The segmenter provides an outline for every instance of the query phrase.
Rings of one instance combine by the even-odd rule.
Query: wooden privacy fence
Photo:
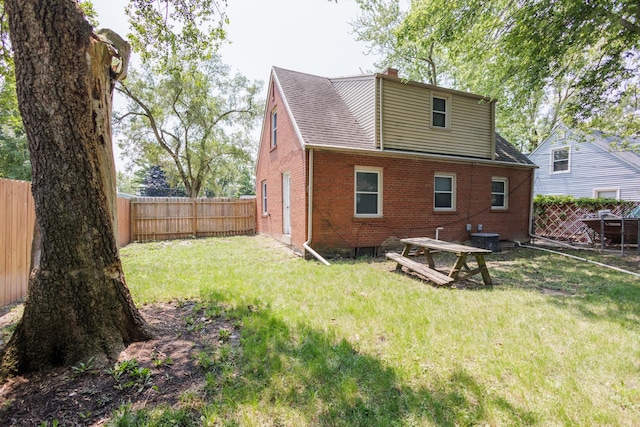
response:
[[[122,247],[133,241],[164,240],[191,237],[225,236],[255,233],[255,198],[241,199],[218,198],[213,199],[159,198],[137,198],[131,199],[117,198],[118,220],[118,246]],[[30,271],[31,247],[35,217],[34,203],[29,182],[17,181],[0,178],[0,307],[22,299],[27,292]]]
[[[29,182],[0,179],[0,307],[18,300],[26,295],[30,270],[31,250],[31,245],[35,220],[34,202],[31,193],[31,186]]]
[[[27,292],[30,271],[31,249],[35,219],[34,203],[29,182],[9,180],[0,178],[0,307],[22,299]],[[118,220],[118,234],[117,239],[119,248],[131,242],[130,225],[130,211],[128,199],[118,198],[117,202]]]
[[[195,199],[183,198],[154,198],[147,197],[131,199],[131,241],[144,241],[178,239],[188,237],[206,237],[251,234],[255,233],[255,198],[244,198],[240,199],[224,198]]]

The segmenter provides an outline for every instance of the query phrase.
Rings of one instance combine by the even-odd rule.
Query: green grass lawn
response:
[[[336,261],[330,266],[300,259],[270,239],[257,236],[180,241],[130,245],[121,251],[127,282],[137,304],[194,298],[206,305],[226,307],[226,314],[242,326],[241,351],[231,356],[235,372],[218,381],[199,410],[203,425],[282,426],[324,425],[331,426],[586,425],[628,426],[640,424],[640,278],[564,257],[524,248],[489,255],[488,264],[495,286],[464,289],[437,288],[408,275],[394,272],[395,264],[381,260]],[[612,257],[603,261],[640,272],[637,257],[626,261]],[[603,262],[599,254],[587,254]]]

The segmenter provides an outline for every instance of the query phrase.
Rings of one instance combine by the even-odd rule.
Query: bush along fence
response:
[[[117,198],[118,222],[118,246],[122,247],[133,241],[165,240],[192,237],[225,236],[255,233],[255,198],[238,199],[136,198],[131,199]],[[31,248],[35,218],[35,212],[30,182],[9,180],[0,178],[0,307],[22,299],[26,295],[31,265]]]
[[[551,239],[568,242],[586,244],[600,243],[600,237],[597,233],[593,233],[581,220],[590,217],[597,217],[600,210],[610,210],[612,214],[620,217],[625,216],[637,206],[640,202],[630,202],[607,199],[574,198],[569,196],[537,196],[534,200],[534,207],[533,230],[535,235]]]

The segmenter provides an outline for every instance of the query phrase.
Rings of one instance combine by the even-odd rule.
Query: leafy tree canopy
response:
[[[0,177],[29,181],[31,178],[31,166],[30,166],[28,146],[17,102],[15,84],[15,77],[12,73],[4,76],[0,81]]]
[[[176,188],[171,188],[167,180],[166,176],[162,167],[156,165],[149,168],[145,176],[140,189],[140,195],[150,197],[183,197],[186,195],[184,191]]]
[[[407,10],[402,9],[400,0],[357,0],[363,12],[354,25],[358,38],[369,42],[372,49],[384,56],[383,65],[396,65],[410,78],[470,91],[498,99],[498,129],[523,148],[533,148],[562,120],[572,126],[595,124],[607,119],[612,108],[633,91],[639,58],[638,47],[640,40],[640,8],[636,0],[602,0],[594,1],[572,0],[460,0],[413,0]],[[639,111],[626,108],[632,120],[616,130],[632,136],[640,133]]]
[[[262,84],[250,81],[240,73],[233,75],[217,54],[212,54],[208,60],[171,58],[161,72],[153,73],[149,65],[144,65],[141,72],[130,72],[127,84],[118,87],[129,99],[126,112],[118,117],[118,131],[122,136],[121,147],[125,156],[132,162],[132,166],[163,165],[170,175],[177,176],[190,198],[200,196],[207,185],[215,181],[214,175],[231,166],[241,171],[241,165],[251,163],[254,149],[250,134],[260,113],[262,104],[255,100]]]
[[[186,60],[209,59],[227,37],[223,26],[229,22],[225,11],[227,0],[165,0],[154,2],[146,0],[130,0],[129,4],[126,9],[132,32],[127,36],[135,52],[139,54],[143,62],[155,70],[166,68],[177,57]]]

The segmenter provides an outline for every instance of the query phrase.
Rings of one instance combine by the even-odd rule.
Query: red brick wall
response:
[[[472,223],[472,232],[477,232],[478,223],[483,225],[483,232],[499,233],[502,240],[525,239],[527,235],[533,170],[466,163],[440,162],[425,159],[387,158],[375,155],[360,155],[324,150],[314,150],[313,232],[311,246],[323,255],[353,255],[354,248],[365,247],[395,248],[401,238],[422,236],[435,238],[436,227],[444,227],[439,233],[441,240],[466,241],[471,238],[464,225]],[[307,237],[307,183],[306,170],[307,156],[301,145],[278,90],[272,87],[268,98],[256,172],[257,217],[256,222],[257,232],[287,243],[300,252]],[[354,218],[354,166],[380,167],[383,171],[383,216],[379,218]],[[438,172],[456,174],[456,210],[452,212],[439,212],[434,210],[434,175]],[[505,177],[509,179],[509,209],[501,211],[491,209],[491,177]],[[282,234],[282,174],[287,171],[291,172],[291,235],[289,239]],[[278,112],[278,143],[276,148],[271,149],[270,115],[275,108]],[[268,215],[262,215],[262,183],[265,179],[267,183]]]
[[[396,247],[400,238],[421,236],[435,237],[435,227],[444,227],[439,233],[440,239],[454,241],[467,241],[471,237],[465,229],[467,223],[472,224],[472,232],[477,232],[478,223],[483,225],[483,232],[499,233],[501,239],[525,239],[528,234],[529,211],[533,173],[531,169],[522,169],[472,164],[437,162],[429,160],[356,155],[317,150],[314,154],[313,248],[326,255],[340,254],[347,255],[356,247]],[[354,166],[378,167],[383,169],[383,218],[354,218]],[[456,173],[456,210],[452,212],[439,212],[434,210],[434,176],[435,172]],[[491,177],[505,177],[509,179],[509,196],[508,209],[501,211],[491,209]]]
[[[306,196],[305,154],[278,90],[272,86],[268,95],[268,100],[265,113],[265,123],[262,131],[256,171],[256,195],[257,199],[256,220],[257,233],[269,235],[276,239],[292,245],[297,249],[301,250],[306,238],[307,223]],[[282,179],[283,173],[288,171],[291,175],[291,192],[290,196],[291,210],[291,236],[290,241],[283,236]],[[277,141],[277,147],[271,148],[271,114],[274,109],[278,112]],[[262,215],[262,183],[265,179],[267,183],[267,197],[268,215]]]

